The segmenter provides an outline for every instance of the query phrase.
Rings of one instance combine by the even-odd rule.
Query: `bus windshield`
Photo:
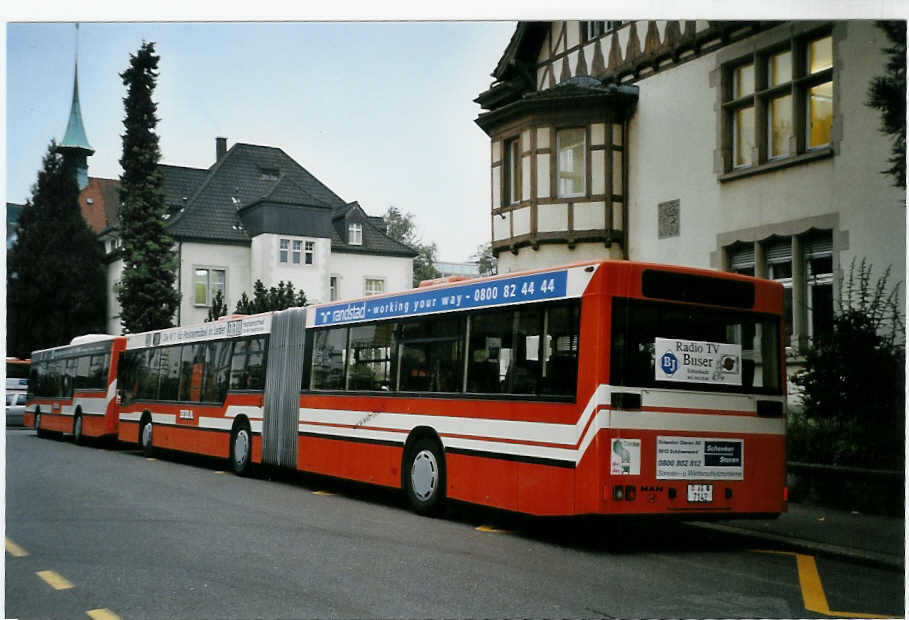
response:
[[[779,318],[768,315],[690,305],[617,298],[613,300],[611,384],[632,387],[657,387],[675,389],[748,393],[781,394],[781,373],[779,357]]]

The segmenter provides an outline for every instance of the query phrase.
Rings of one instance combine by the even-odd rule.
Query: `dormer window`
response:
[[[260,180],[273,181],[279,180],[280,174],[279,169],[275,168],[259,168]]]
[[[358,223],[350,223],[348,227],[348,243],[351,245],[362,245],[363,241],[362,234],[362,224]]]

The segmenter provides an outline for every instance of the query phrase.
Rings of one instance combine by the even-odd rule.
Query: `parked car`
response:
[[[6,393],[6,426],[22,426],[24,423],[24,415],[27,396],[26,392],[13,392],[11,391]]]

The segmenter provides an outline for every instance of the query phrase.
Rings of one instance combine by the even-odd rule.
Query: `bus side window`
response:
[[[201,395],[202,379],[202,372],[204,364],[204,352],[203,345],[199,344],[187,344],[182,346],[180,379],[178,400],[183,401],[198,401]]]
[[[181,372],[181,345],[162,348],[162,367],[159,392],[159,399],[163,400],[174,401],[178,400]]]
[[[142,363],[139,374],[138,398],[144,400],[154,400],[158,398],[158,387],[160,375],[160,365],[161,355],[159,349],[149,349],[143,352],[143,356]]]
[[[62,396],[68,398],[72,398],[74,390],[76,375],[77,358],[70,358],[65,360],[64,367],[63,379]]]
[[[342,327],[315,331],[312,358],[311,389],[336,390],[343,390],[345,386],[345,379],[347,356],[348,334],[348,328]]]
[[[206,402],[215,402],[222,403],[226,396],[231,366],[232,343],[228,341],[210,341],[206,346],[205,376],[202,400]]]
[[[248,358],[246,367],[249,378],[249,389],[264,390],[265,384],[267,361],[267,337],[256,337],[251,339],[248,351]]]
[[[230,374],[230,390],[243,390],[247,389],[248,381],[248,376],[246,370],[247,353],[249,344],[249,339],[242,339],[234,342]]]

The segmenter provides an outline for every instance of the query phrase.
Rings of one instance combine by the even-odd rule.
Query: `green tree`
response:
[[[497,272],[497,260],[492,251],[492,246],[491,241],[478,246],[474,253],[470,256],[470,260],[478,263],[480,275],[482,276],[495,275]]]
[[[892,140],[891,156],[889,160],[891,167],[882,172],[893,176],[895,187],[906,187],[906,53],[906,21],[882,21],[877,24],[886,34],[890,45],[883,50],[888,57],[885,74],[874,78],[869,86],[866,104],[881,111],[881,132],[891,136]]]
[[[28,357],[31,351],[68,343],[74,336],[105,331],[106,279],[103,247],[83,218],[78,201],[79,192],[73,172],[66,169],[55,143],[51,141],[30,198],[18,221],[18,240],[7,255],[7,348],[9,356]]]
[[[155,54],[154,43],[143,43],[138,52],[130,56],[130,66],[120,76],[128,91],[124,101],[125,112],[122,156],[120,162],[123,172],[121,176],[119,217],[122,243],[123,273],[118,289],[118,300],[121,306],[121,319],[124,331],[130,333],[170,327],[180,299],[179,291],[175,287],[177,259],[173,241],[165,231],[166,204],[163,189],[163,176],[158,167],[160,156],[159,141],[155,129],[159,119],[155,116],[157,105],[151,98],[156,83],[159,57]]]
[[[218,290],[213,299],[210,307],[209,308],[208,314],[206,322],[216,321],[227,313],[227,309],[222,291]]]
[[[296,291],[292,282],[280,281],[277,287],[266,288],[259,278],[254,285],[253,296],[252,300],[245,292],[241,295],[234,313],[248,315],[271,311],[283,310],[288,308],[306,306],[307,300],[304,291]]]
[[[804,370],[793,379],[801,389],[802,413],[794,415],[790,425],[790,459],[834,464],[886,468],[902,468],[904,452],[905,345],[903,341],[904,323],[899,304],[899,285],[889,287],[889,268],[874,281],[871,266],[864,260],[857,264],[853,259],[847,280],[841,283],[831,336],[815,342],[806,353]]]
[[[438,260],[438,248],[436,243],[423,243],[417,234],[413,213],[402,213],[396,206],[389,206],[383,217],[386,224],[388,236],[415,250],[419,254],[414,258],[413,267],[413,287],[418,286],[421,281],[440,277],[441,273],[436,269],[435,264]]]

